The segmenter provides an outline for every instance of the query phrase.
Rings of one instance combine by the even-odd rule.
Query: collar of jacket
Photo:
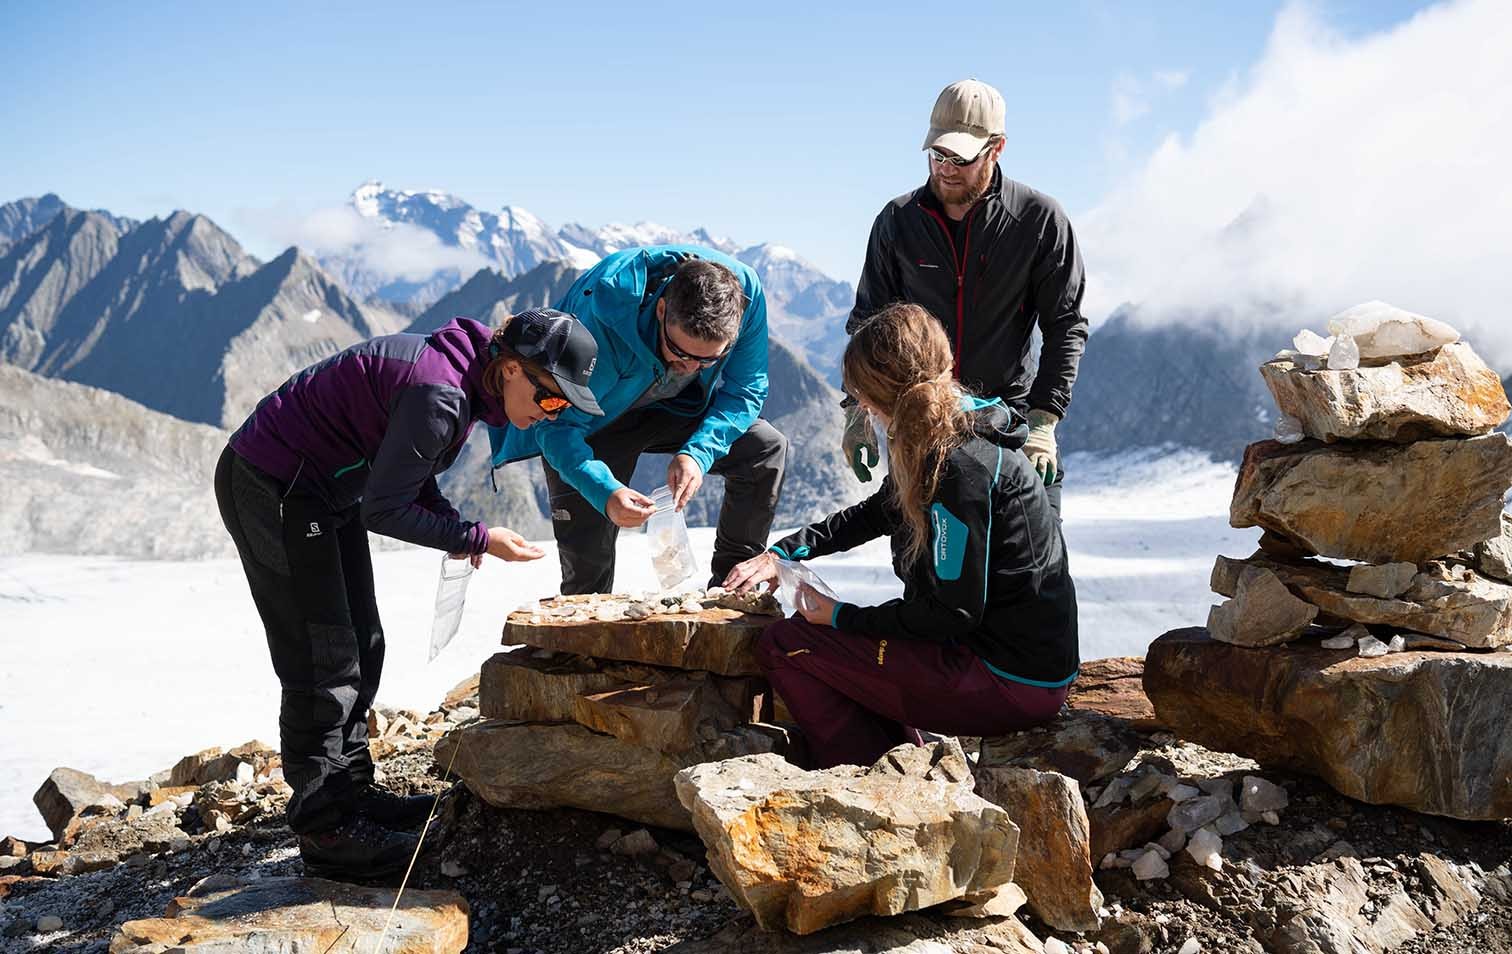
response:
[[[1000,165],[995,164],[992,179],[987,189],[972,207],[997,202],[1001,203],[1004,181]],[[927,179],[925,184],[914,192],[914,201],[923,207],[945,216],[945,208],[933,191]]]

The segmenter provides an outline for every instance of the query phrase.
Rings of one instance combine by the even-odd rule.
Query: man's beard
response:
[[[984,195],[990,186],[993,174],[994,164],[984,160],[958,183],[952,186],[947,186],[941,183],[937,175],[931,170],[929,182],[934,195],[944,204],[963,206],[971,206]]]

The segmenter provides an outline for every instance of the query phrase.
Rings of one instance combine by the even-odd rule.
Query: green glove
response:
[[[844,404],[845,424],[842,447],[847,462],[861,482],[869,482],[872,478],[870,468],[877,466],[880,460],[879,448],[871,426],[870,415],[857,403]]]
[[[1055,435],[1055,430],[1060,418],[1052,412],[1038,409],[1029,410],[1027,419],[1030,426],[1029,436],[1024,446],[1023,451],[1047,486],[1054,482],[1058,469],[1058,450]]]

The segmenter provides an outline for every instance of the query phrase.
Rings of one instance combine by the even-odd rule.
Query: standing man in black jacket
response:
[[[1082,261],[1069,220],[1055,200],[1003,175],[996,163],[1005,146],[1005,106],[999,91],[975,79],[953,83],[938,96],[923,147],[928,153],[929,180],[925,185],[888,203],[874,221],[848,333],[886,305],[901,302],[922,305],[943,323],[953,345],[956,379],[981,397],[997,398],[1027,418],[1031,431],[1024,451],[1048,487],[1055,511],[1059,514],[1061,471],[1054,430],[1066,411],[1088,330],[1080,309],[1085,284]],[[866,415],[854,406],[847,409],[845,456],[861,480],[868,481],[879,454]],[[1028,366],[1032,328],[1038,323],[1043,340],[1037,370]]]

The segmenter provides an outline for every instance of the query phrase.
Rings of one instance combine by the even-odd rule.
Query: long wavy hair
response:
[[[843,379],[846,392],[885,412],[891,420],[888,436],[891,474],[896,501],[903,518],[904,552],[910,563],[920,558],[929,547],[927,507],[937,490],[947,455],[971,436],[970,420],[961,405],[962,390],[953,379],[954,359],[949,341],[940,323],[924,308],[913,304],[895,304],[878,312],[853,333],[843,355]]]

